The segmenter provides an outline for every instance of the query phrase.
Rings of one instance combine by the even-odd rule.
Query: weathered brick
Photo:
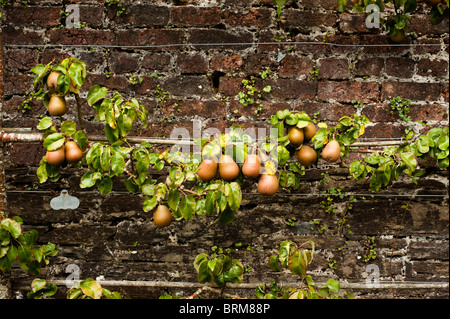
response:
[[[67,28],[59,28],[57,29],[51,29],[46,32],[46,35],[49,39],[52,44],[74,45],[115,45],[115,35],[112,31],[104,30],[91,30],[87,29]]]
[[[191,54],[179,54],[177,58],[177,63],[181,73],[184,74],[206,74],[208,70],[208,64],[205,58],[202,54],[198,53]]]
[[[440,78],[441,77],[447,77],[448,75],[448,61],[439,59],[437,60],[426,59],[422,59],[417,62],[417,74],[423,76],[428,76]]]
[[[154,50],[155,49],[161,50],[162,49],[178,49],[178,47],[164,47],[164,45],[171,44],[182,44],[184,41],[184,32],[180,30],[147,29],[132,29],[130,30],[123,30],[117,31],[117,39],[118,45],[125,46],[155,46]]]
[[[386,59],[385,70],[385,71],[387,75],[401,78],[410,78],[413,76],[415,67],[415,63],[413,59],[408,58],[396,57],[390,57]]]
[[[146,53],[142,59],[141,63],[141,67],[147,69],[151,71],[157,71],[164,72],[169,70],[170,62],[171,64],[171,59],[169,54],[159,53]]]
[[[357,61],[353,69],[353,73],[356,75],[363,76],[372,76],[370,75],[377,76],[381,74],[381,73],[384,69],[385,63],[385,59],[381,58],[373,57],[369,58],[364,58]]]
[[[383,101],[391,98],[399,96],[408,99],[419,101],[438,101],[440,96],[440,88],[438,83],[429,83],[407,82],[387,82],[382,84],[381,96]]]
[[[267,85],[271,85],[271,91],[270,96],[280,99],[314,99],[316,95],[318,89],[317,82],[309,81],[304,81],[293,79],[286,79],[280,78],[276,80],[271,80],[267,81]]]
[[[305,76],[309,74],[313,67],[313,63],[311,59],[300,56],[295,56],[288,54],[281,62],[281,66],[279,72],[280,77],[296,77]]]
[[[211,70],[216,71],[224,72],[225,73],[239,69],[244,63],[244,59],[240,56],[235,54],[231,55],[227,55],[217,54],[219,55],[215,55],[211,58],[210,65]]]
[[[133,4],[126,7],[126,14],[124,13],[117,16],[114,10],[110,13],[110,19],[115,22],[115,23],[140,27],[160,27],[168,25],[169,21],[170,13],[170,9],[166,6],[162,6],[147,4]]]
[[[229,32],[225,30],[215,29],[206,30],[204,29],[196,29],[189,31],[188,42],[196,45],[196,48],[204,50],[213,49],[223,49],[238,50],[242,50],[249,47],[253,41],[253,37],[251,33],[247,31],[241,31],[234,33]],[[197,44],[215,44],[202,46]],[[237,45],[232,45],[233,43],[237,43]],[[219,45],[224,44],[226,45]]]
[[[285,11],[286,19],[286,23],[283,25],[288,28],[291,27],[299,28],[302,31],[311,31],[312,28],[318,28],[321,30],[325,30],[326,27],[332,27],[336,25],[337,18],[334,13],[325,13],[314,11],[307,11],[295,9],[289,9]]]
[[[29,25],[52,26],[56,26],[59,24],[61,17],[60,10],[61,12],[61,7],[39,6],[6,6],[5,10],[6,22],[12,25]]]
[[[111,70],[114,74],[131,73],[137,72],[139,68],[138,63],[139,57],[129,53],[123,52],[113,52],[109,57],[109,65],[111,66]]]
[[[377,100],[379,93],[379,87],[377,83],[369,82],[352,82],[348,81],[340,82],[318,82],[318,99],[325,101],[330,100],[334,100],[338,102],[350,102],[353,100],[357,100],[361,102],[366,103]]]
[[[233,27],[251,27],[264,28],[268,27],[272,24],[273,20],[271,10],[265,9],[250,8],[247,12],[244,13],[226,10],[221,12],[221,16],[223,23]]]
[[[330,79],[346,79],[350,77],[349,63],[347,59],[339,58],[325,58],[319,60],[319,76],[323,78]]]
[[[184,7],[171,7],[171,21],[173,25],[180,26],[213,26],[219,24],[221,21],[220,16],[220,12],[219,8],[209,7],[201,7],[188,6]]]

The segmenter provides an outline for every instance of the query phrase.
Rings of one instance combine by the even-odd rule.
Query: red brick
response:
[[[250,8],[249,11],[244,14],[239,12],[231,11],[222,11],[221,16],[223,22],[228,25],[234,27],[250,27],[265,28],[271,25],[273,20],[271,13],[271,10],[267,9]]]
[[[126,7],[126,14],[124,13],[120,14],[120,16],[117,16],[115,6],[109,7],[107,6],[109,13],[109,18],[117,24],[121,24],[142,27],[160,27],[168,25],[170,16],[170,12],[169,7],[165,6],[161,6],[145,4],[134,4]]]
[[[301,31],[311,31],[314,27],[324,31],[328,27],[332,27],[336,26],[337,22],[337,16],[333,13],[325,13],[314,11],[310,11],[294,9],[289,9],[284,11],[284,14],[286,14],[286,22],[283,26],[288,28],[290,27],[297,28]]]
[[[197,7],[189,6],[184,7],[171,7],[171,19],[173,25],[180,26],[212,26],[216,25],[220,23],[220,12],[218,8]]]
[[[332,79],[346,79],[350,76],[349,63],[347,59],[341,58],[325,58],[319,60],[319,64],[318,66],[319,70],[319,74],[321,78]]]
[[[221,93],[227,96],[234,96],[238,94],[241,91],[242,87],[242,78],[236,78],[225,76],[221,77],[220,76],[219,89],[220,93]]]
[[[226,117],[226,106],[224,102],[213,100],[181,99],[183,100],[169,100],[164,108],[163,115],[168,116],[172,114],[175,116],[187,116],[205,118],[211,118]]]
[[[299,56],[294,56],[289,54],[280,62],[281,66],[279,72],[280,77],[298,77],[304,75],[308,75],[310,70],[312,70],[313,62],[308,58],[303,57]]]
[[[410,59],[411,58],[394,57],[390,57],[386,59],[385,70],[385,71],[387,75],[401,78],[410,78],[413,76],[414,72],[415,64],[414,60]]]
[[[305,111],[310,117],[312,119],[314,118],[314,114],[318,112],[317,119],[322,120],[326,119],[327,121],[336,122],[343,116],[351,116],[354,112],[354,108],[352,105],[336,103],[309,102],[302,102],[294,105],[294,109],[300,111]]]
[[[178,50],[180,47],[164,47],[164,45],[169,44],[179,44],[184,42],[184,32],[180,30],[173,30],[151,29],[132,29],[128,30],[121,30],[117,32],[117,37],[118,45],[125,46],[158,46],[154,48],[159,50],[164,49],[171,49]]]
[[[422,59],[417,62],[417,74],[422,76],[443,77],[448,77],[448,61],[444,60],[443,60]]]
[[[387,82],[382,84],[382,99],[387,100],[398,96],[416,101],[438,101],[440,97],[440,87],[439,83],[428,83],[406,82]]]
[[[219,55],[215,55],[211,58],[210,65],[211,70],[216,71],[225,72],[225,73],[239,69],[244,63],[244,59],[240,56],[235,54],[231,55],[227,55],[217,54]]]
[[[5,11],[6,23],[13,25],[29,25],[52,26],[57,26],[61,18],[61,13],[60,15],[61,8],[60,6],[56,7],[26,6],[6,6]]]
[[[5,56],[6,66],[9,68],[29,71],[34,65],[38,64],[38,54],[36,51],[32,51],[20,49],[11,49],[6,52]]]
[[[204,45],[206,46],[196,45],[197,49],[207,50],[214,49],[243,50],[249,47],[253,41],[253,34],[247,31],[243,31],[232,33],[226,30],[216,29],[194,29],[189,32],[188,42],[194,44],[215,44],[213,45]],[[240,43],[237,45],[231,45],[234,43]],[[227,45],[220,45],[222,43]],[[219,45],[216,45],[217,42]]]
[[[379,32],[380,29],[375,28],[369,29],[366,25],[366,20],[367,16],[365,13],[361,14],[353,13],[344,13],[340,15],[340,28],[343,32],[348,33],[360,33],[375,32]]]
[[[411,16],[411,21],[409,25],[409,32],[415,32],[419,35],[442,35],[448,33],[448,20],[444,19],[441,23],[434,25],[431,23],[431,19],[429,14],[416,14]]]
[[[25,30],[23,28],[15,27],[11,25],[7,25],[2,27],[3,39],[3,45],[10,44],[25,44],[34,45],[41,44],[44,42],[43,35],[45,35],[41,32]]]
[[[330,100],[334,100],[340,102],[345,102],[350,103],[353,99],[361,102],[366,103],[377,100],[379,93],[379,87],[377,83],[369,82],[353,82],[346,81],[342,82],[318,82],[318,99],[325,101]]]
[[[355,75],[364,76],[368,76],[372,75],[375,76],[379,76],[380,74],[384,69],[385,61],[386,60],[382,58],[373,57],[369,58],[364,58],[360,60],[355,63],[355,67],[353,68],[353,72]]]
[[[109,61],[109,65],[111,66],[111,70],[114,74],[129,73],[133,73],[139,70],[138,61],[139,57],[125,52],[115,52],[110,54]]]
[[[184,74],[206,74],[208,70],[208,64],[204,56],[200,53],[186,54],[183,53],[178,55],[177,59],[177,63],[181,73]]]
[[[141,67],[149,70],[154,72],[155,71],[168,71],[169,69],[171,59],[169,54],[159,53],[149,53],[145,54],[141,62]]]
[[[266,85],[271,85],[272,88],[269,96],[281,99],[314,99],[316,95],[317,89],[317,82],[296,80],[297,79],[288,79],[278,78],[280,79],[266,81]]]
[[[46,34],[52,44],[77,45],[115,45],[115,35],[112,31],[106,30],[90,30],[86,29],[66,28],[60,28],[56,29],[51,29],[46,32]]]

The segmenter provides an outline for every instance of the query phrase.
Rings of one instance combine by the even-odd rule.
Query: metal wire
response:
[[[148,49],[174,47],[195,46],[250,46],[273,45],[299,45],[303,46],[310,45],[320,45],[340,47],[404,47],[427,46],[445,46],[445,44],[431,43],[420,43],[398,44],[343,44],[327,42],[295,42],[241,42],[233,43],[229,42],[223,43],[182,43],[164,44],[127,46],[113,45],[85,44],[43,44],[39,45],[29,44],[4,44],[3,47],[24,47],[35,48],[58,47],[88,48],[107,48],[130,49]]]

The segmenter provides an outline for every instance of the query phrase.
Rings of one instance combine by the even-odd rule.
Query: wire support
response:
[[[328,42],[300,42],[295,41],[291,42],[241,42],[233,43],[229,42],[221,43],[178,43],[166,44],[144,45],[129,46],[113,45],[87,44],[41,44],[37,45],[33,44],[4,44],[3,47],[28,48],[52,48],[57,47],[80,48],[103,48],[126,49],[151,49],[177,47],[185,47],[192,46],[190,47],[205,46],[211,47],[218,46],[254,46],[275,45],[279,46],[290,45],[303,46],[314,45],[318,45],[338,47],[415,47],[438,46],[445,46],[445,44],[435,43],[417,43],[385,44],[343,44]]]

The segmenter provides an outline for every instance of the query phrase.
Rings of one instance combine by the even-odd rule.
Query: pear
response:
[[[303,143],[304,139],[304,133],[303,129],[300,129],[296,127],[291,127],[288,131],[289,140],[291,145],[297,147],[295,146],[299,146]]]
[[[46,154],[46,159],[48,164],[56,166],[60,165],[64,162],[65,158],[65,147],[63,146],[57,150],[53,151],[47,151]]]
[[[212,180],[216,175],[218,168],[218,164],[216,160],[217,159],[204,159],[200,165],[199,166],[197,172],[197,174],[202,182],[207,182]]]
[[[256,178],[260,175],[261,169],[261,162],[259,156],[255,154],[251,154],[246,157],[242,169],[243,174],[247,177],[252,178]]]
[[[159,205],[156,210],[153,216],[153,218],[154,222],[157,227],[166,227],[170,225],[172,221],[172,215],[168,207],[164,205]]]
[[[83,154],[82,150],[79,147],[77,143],[73,141],[70,141],[65,144],[65,147],[66,161],[71,164],[79,162],[82,158]]]
[[[271,196],[275,194],[278,191],[279,187],[279,182],[277,177],[275,174],[271,174],[263,173],[260,177],[258,182],[257,189],[258,193],[265,195]]]
[[[322,151],[321,156],[324,160],[331,162],[333,162],[337,161],[340,157],[340,144],[334,139],[328,143]]]
[[[53,95],[50,99],[48,106],[48,110],[51,116],[60,116],[64,115],[67,111],[67,108],[64,96]]]
[[[317,131],[316,125],[315,124],[311,122],[309,125],[303,128],[304,136],[304,141],[306,142],[311,140],[315,135]]]
[[[54,71],[52,72],[51,72],[47,78],[47,85],[48,89],[52,92],[56,92],[58,89],[58,78],[60,74],[60,72]]]
[[[233,159],[233,158],[228,155],[222,155],[219,164],[219,173],[222,179],[229,181],[235,179],[239,174],[239,167]]]
[[[318,157],[316,152],[314,149],[307,145],[303,145],[297,152],[297,156],[298,162],[302,165],[306,167],[308,167],[315,163]]]

